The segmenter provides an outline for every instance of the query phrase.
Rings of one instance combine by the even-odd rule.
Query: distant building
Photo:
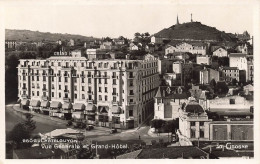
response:
[[[246,31],[244,31],[243,34],[235,34],[236,37],[241,41],[245,41],[250,40],[250,34]]]
[[[156,94],[154,98],[155,99],[154,106],[154,119],[158,119],[169,120],[175,119],[179,117],[179,113],[180,105],[185,102],[188,99],[189,95],[188,97],[187,93],[183,92],[183,88],[179,86],[180,87],[166,87],[162,86],[160,87],[159,87]]]
[[[254,63],[253,59],[249,60],[247,62],[248,69],[247,70],[247,81],[252,82],[254,82],[254,65],[253,61]]]
[[[112,48],[112,42],[108,41],[104,41],[100,46],[100,49],[103,50],[111,50]]]
[[[130,43],[129,49],[132,51],[137,50],[139,50],[139,46],[133,43]]]
[[[213,51],[213,56],[222,57],[228,57],[228,54],[227,50],[221,47],[217,48],[217,49]]]
[[[177,48],[176,47],[171,45],[167,45],[165,49],[165,55],[176,52],[177,50]]]
[[[238,45],[235,49],[238,53],[247,54],[248,54],[248,48],[247,44],[240,44],[242,45]]]
[[[236,79],[238,83],[239,81],[239,76],[240,78],[239,73],[239,69],[236,67],[224,67],[222,68],[221,69],[221,78],[227,82],[232,82],[233,79]]]
[[[72,39],[70,39],[69,44],[69,46],[74,46],[75,44],[74,40]]]
[[[200,71],[200,84],[209,84],[212,79],[214,79],[216,82],[219,81],[219,71],[209,68],[204,68],[204,69]]]
[[[184,144],[190,141],[208,141],[206,140],[213,141],[253,141],[253,113],[249,109],[237,108],[229,108],[233,105],[233,99],[227,98],[228,102],[232,102],[231,104],[220,103],[224,108],[215,107],[217,108],[210,107],[208,113],[203,106],[199,104],[193,99],[189,98],[188,104],[183,104],[180,112],[179,125],[179,129],[178,134],[180,139],[187,139],[185,140],[180,140],[180,143]]]
[[[177,74],[182,73],[182,64],[184,64],[180,61],[175,61],[177,62],[173,62],[172,66],[173,70],[173,72]]]
[[[206,55],[207,56],[197,56],[196,59],[196,63],[201,65],[202,64],[207,65],[211,65],[212,61],[211,62],[211,57]]]
[[[158,62],[158,70],[159,74],[170,73],[174,72],[173,71],[173,62],[175,61],[171,60],[163,59],[159,59]]]
[[[99,49],[87,49],[86,51],[87,57],[89,60],[98,59],[106,59],[110,58],[109,52],[108,54],[107,51]]]
[[[229,66],[232,67],[237,67],[240,71],[244,71],[245,72],[244,75],[242,74],[244,73],[240,72],[240,76],[245,76],[246,77],[240,77],[240,82],[242,78],[243,79],[245,79],[247,81],[248,76],[247,78],[246,74],[248,73],[248,68],[246,54],[236,53],[231,53],[229,56]],[[243,80],[241,81],[243,81],[245,80]]]
[[[15,49],[18,43],[14,40],[5,40],[5,49]]]
[[[189,43],[183,42],[177,45],[176,46],[177,52],[188,52],[193,54],[197,54],[206,55],[206,45],[202,43]]]

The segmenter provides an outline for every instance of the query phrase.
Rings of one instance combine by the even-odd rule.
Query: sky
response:
[[[167,28],[175,24],[177,15],[178,15],[180,23],[188,22],[190,21],[191,13],[193,14],[193,21],[198,21],[206,25],[214,27],[221,31],[236,33],[241,33],[247,30],[251,35],[253,31],[253,27],[254,3],[244,3],[241,1],[236,1],[242,3],[230,3],[233,1],[219,1],[220,3],[213,3],[213,1],[193,1],[189,3],[182,1],[157,1],[130,1],[110,1],[114,3],[108,3],[108,1],[96,1],[99,3],[95,3],[92,1],[81,1],[77,0],[69,2],[65,1],[61,2],[49,1],[45,3],[42,1],[32,3],[31,1],[26,1],[22,3],[16,3],[19,1],[12,1],[4,6],[5,29],[24,29],[36,31],[58,33],[80,34],[81,35],[97,37],[115,37],[124,36],[129,38],[133,38],[135,32],[147,32],[153,34],[165,28]]]

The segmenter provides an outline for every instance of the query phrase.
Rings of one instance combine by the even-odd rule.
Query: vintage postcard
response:
[[[3,83],[5,101],[3,107],[3,145],[2,160],[11,162],[15,159],[96,159],[137,159],[229,159],[231,162],[236,159],[254,162],[258,159],[259,113],[255,96],[257,89],[257,55],[259,43],[259,1],[213,1],[209,0],[195,1],[126,1],[53,1],[2,1],[3,17],[2,57],[5,65],[3,69]]]

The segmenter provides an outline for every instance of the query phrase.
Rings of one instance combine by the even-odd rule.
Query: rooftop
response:
[[[197,147],[191,146],[177,146],[175,147],[159,148],[143,149],[132,152],[118,156],[117,159],[160,159],[164,158],[169,159],[176,159],[180,158],[185,159],[196,159],[207,158],[208,154],[208,153]]]

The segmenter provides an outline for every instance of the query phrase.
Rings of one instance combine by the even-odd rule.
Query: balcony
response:
[[[33,75],[39,76],[39,73],[37,72]]]
[[[89,91],[86,93],[91,94],[92,94],[92,91]]]
[[[112,75],[112,78],[116,78],[116,76]]]
[[[78,78],[80,76],[76,74],[72,74],[72,77],[74,77]]]
[[[69,93],[69,90],[65,89],[64,92],[65,93]]]
[[[23,88],[21,89],[26,91],[28,89],[25,87],[21,87]]]
[[[45,92],[47,91],[47,88],[43,88],[42,91]]]
[[[87,77],[91,77],[91,74],[88,74]]]
[[[85,75],[84,74],[80,74],[80,77],[85,77]]]
[[[113,92],[112,95],[116,95],[118,94]]]
[[[52,73],[50,74],[48,74],[48,76],[52,76],[55,77],[57,75]]]
[[[69,74],[64,74],[64,77],[69,77]]]
[[[70,101],[70,98],[68,97],[63,97],[63,100],[66,101]]]
[[[47,76],[47,73],[42,73],[42,76]]]
[[[24,98],[28,98],[28,96],[26,94],[22,94],[21,97]]]
[[[118,67],[109,67],[112,69],[118,69]]]
[[[133,75],[128,75],[130,76],[127,78],[132,79],[135,77]]]
[[[60,72],[59,74],[58,72],[57,76],[61,76]]]
[[[27,76],[27,73],[23,72],[25,73],[22,73],[22,75]]]

